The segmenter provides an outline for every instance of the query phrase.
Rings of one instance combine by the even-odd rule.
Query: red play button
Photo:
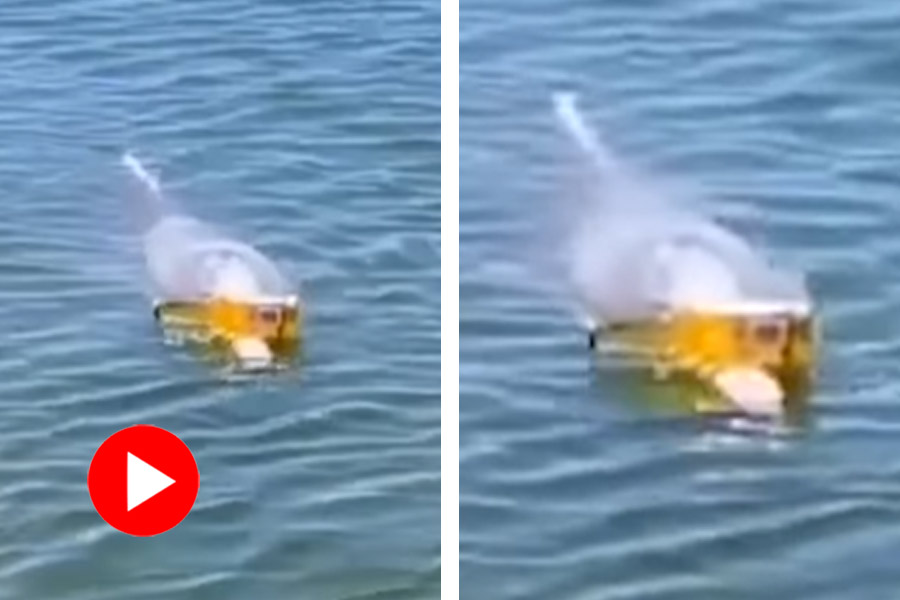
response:
[[[137,425],[122,430],[109,437],[95,453],[89,469],[87,482],[91,499],[100,516],[111,526],[123,532],[136,536],[152,536],[171,529],[184,519],[190,511],[197,496],[199,481],[197,466],[189,449],[177,436],[163,429],[148,425]]]

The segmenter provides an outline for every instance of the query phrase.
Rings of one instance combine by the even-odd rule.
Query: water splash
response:
[[[801,275],[773,266],[762,252],[714,220],[678,201],[680,190],[669,193],[659,180],[625,165],[586,123],[578,109],[575,94],[561,93],[553,97],[557,119],[599,175],[599,183],[589,201],[581,206],[572,224],[564,252],[569,287],[584,321],[590,328],[609,323],[640,321],[652,317],[664,307],[684,307],[742,301],[809,303],[809,295]]]
[[[132,208],[142,234],[144,256],[148,273],[155,293],[159,299],[169,301],[195,301],[215,296],[250,302],[261,296],[282,296],[293,293],[292,287],[273,262],[250,245],[227,236],[210,225],[186,214],[169,198],[164,194],[159,180],[130,152],[122,156],[122,164],[129,170],[138,186]]]

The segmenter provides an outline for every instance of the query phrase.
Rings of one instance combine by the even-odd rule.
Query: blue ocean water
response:
[[[157,598],[435,598],[439,587],[439,145],[439,6],[418,0],[332,2],[268,0],[149,1],[90,0],[44,3],[13,0],[0,5],[0,193],[4,212],[0,227],[0,514],[0,598],[84,599]],[[137,240],[127,219],[120,154],[129,148],[146,160],[188,210],[258,245],[299,281],[310,314],[301,361],[285,374],[234,381],[183,349],[166,347],[150,313]],[[178,527],[152,539],[131,538],[108,527],[93,510],[85,482],[91,455],[107,436],[134,423],[153,423],[180,436],[196,456],[201,482],[194,510]]]
[[[461,589],[464,599],[897,598],[900,576],[892,558],[900,547],[900,344],[900,237],[900,44],[900,6],[881,0],[852,2],[798,0],[544,1],[463,1],[460,16],[460,311],[460,381]],[[629,383],[634,373],[593,361],[583,332],[561,301],[539,290],[533,270],[523,277],[520,263],[539,264],[545,240],[535,233],[572,190],[573,151],[554,121],[549,95],[558,88],[577,91],[585,114],[626,158],[700,186],[716,214],[780,260],[805,271],[819,307],[823,339],[819,378],[805,422],[794,428],[773,428],[666,413],[651,408]]]

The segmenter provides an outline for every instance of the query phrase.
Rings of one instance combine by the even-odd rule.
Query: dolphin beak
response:
[[[785,392],[780,383],[764,370],[751,368],[728,368],[716,374],[712,379],[713,385],[728,399],[747,414],[765,416],[779,416],[783,414],[785,405]]]
[[[231,343],[232,350],[243,368],[251,370],[264,369],[270,367],[273,361],[273,355],[271,350],[267,344],[261,339],[252,337],[241,337],[233,340]]]

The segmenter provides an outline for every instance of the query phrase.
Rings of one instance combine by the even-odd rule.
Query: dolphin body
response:
[[[221,301],[250,306],[266,303],[287,301],[289,306],[297,306],[294,291],[271,260],[250,245],[225,235],[213,227],[178,210],[162,192],[159,182],[134,155],[127,153],[122,157],[122,164],[129,170],[139,187],[135,206],[139,219],[146,268],[157,298],[157,305],[202,303],[210,301]],[[242,334],[230,340],[233,352],[244,366],[266,368],[274,357],[262,339]]]
[[[640,184],[639,178],[624,165],[583,120],[573,94],[559,93],[553,99],[558,121],[595,168],[600,177],[600,193],[590,211],[576,225],[569,249],[569,282],[577,302],[577,308],[592,333],[602,327],[647,322],[662,315],[690,311],[740,315],[767,306],[799,308],[799,315],[808,315],[811,301],[802,277],[775,267],[740,237],[711,218],[685,210],[665,196]],[[781,414],[785,394],[779,383],[763,369],[736,365],[706,375],[716,389],[749,414]]]
[[[576,226],[570,249],[569,279],[582,311],[591,327],[647,319],[667,308],[688,308],[720,303],[751,302],[809,303],[809,296],[801,276],[776,268],[741,238],[712,219],[685,210],[655,191],[639,184],[637,177],[623,165],[584,122],[573,94],[554,94],[555,111],[561,125],[593,164],[600,175],[601,192],[588,213]]]
[[[241,241],[229,238],[210,225],[177,210],[162,193],[158,179],[149,173],[140,161],[130,153],[126,153],[121,160],[141,186],[138,200],[140,207],[143,251],[149,276],[158,296],[164,300],[179,301],[194,301],[219,296],[248,301],[260,296],[280,296],[292,293],[290,287],[275,265],[265,256],[253,247]]]

